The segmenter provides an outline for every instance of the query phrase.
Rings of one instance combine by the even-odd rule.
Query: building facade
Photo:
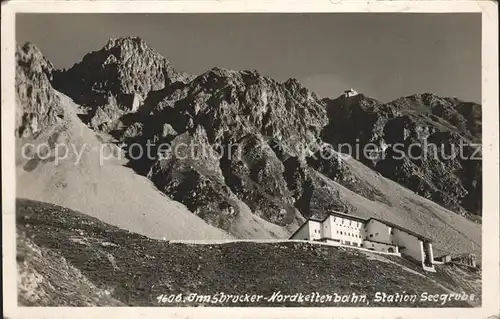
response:
[[[431,240],[419,234],[392,223],[375,218],[364,219],[355,216],[337,212],[332,212],[323,219],[309,219],[289,238],[296,240],[310,240],[321,241],[338,245],[344,245],[397,255],[402,255],[415,261],[421,264],[424,269],[430,271],[434,271],[434,260]]]
[[[358,91],[357,93],[354,89],[350,88],[352,89],[345,90],[344,93],[344,97],[347,98],[352,97],[358,95]]]

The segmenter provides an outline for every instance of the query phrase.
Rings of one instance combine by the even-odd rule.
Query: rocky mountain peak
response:
[[[412,108],[420,106],[424,108],[418,109],[421,111],[425,111],[425,109],[431,109],[437,106],[451,106],[464,102],[456,98],[438,96],[438,95],[431,93],[419,93],[415,94],[399,98],[387,104],[390,104],[396,107],[403,108]]]
[[[403,97],[388,103],[383,103],[360,94],[351,98],[324,99],[328,109],[329,124],[324,128],[322,135],[325,141],[334,145],[350,144],[364,147],[369,144],[378,146],[376,152],[369,156],[362,154],[358,157],[362,162],[417,193],[438,203],[454,211],[480,213],[481,192],[480,161],[474,159],[455,157],[450,160],[444,159],[443,154],[449,152],[449,148],[459,149],[460,145],[466,145],[472,142],[480,142],[481,122],[481,109],[479,105],[454,98],[442,97],[429,93],[424,93]],[[418,147],[423,156],[418,158],[413,152],[411,157],[409,149]],[[395,147],[399,147],[405,156],[399,157]],[[434,152],[432,148],[426,148],[430,144],[438,150]],[[471,148],[466,148],[464,152],[473,152]]]
[[[389,113],[390,114],[395,112],[395,108],[387,106],[382,102],[367,96],[365,94],[356,92],[354,95],[343,94],[334,99],[324,98],[323,101],[326,105],[330,117],[337,117],[342,116],[342,117],[354,115],[355,116],[361,115],[363,117],[367,116],[373,118],[385,116]]]
[[[288,90],[293,93],[298,93],[300,94],[309,96],[314,98],[315,99],[319,99],[316,94],[305,87],[300,83],[298,79],[294,78],[290,78],[284,82],[283,83],[284,87]]]
[[[77,103],[88,108],[88,113],[84,119],[85,123],[90,123],[92,127],[104,130],[110,130],[116,120],[126,113],[139,110],[149,92],[161,90],[175,82],[189,82],[192,77],[173,68],[170,62],[139,37],[111,38],[102,49],[86,54],[81,61],[68,70],[58,71],[53,82],[55,88],[69,96]]]
[[[454,97],[443,97],[430,93],[423,93],[408,96],[397,99],[387,104],[392,107],[402,110],[419,113],[427,116],[433,121],[441,124],[463,135],[467,138],[477,142],[481,140],[481,105],[471,102],[466,102]]]
[[[42,131],[46,128],[56,123],[63,112],[60,105],[60,100],[54,91],[50,83],[54,67],[50,61],[46,58],[36,46],[30,43],[21,46],[17,45],[15,54],[16,62],[16,103],[18,106],[16,109],[16,136],[21,137],[31,137]]]
[[[225,68],[218,67],[214,67],[210,69],[204,74],[207,74],[208,76],[221,77],[231,77],[236,75],[240,72],[237,71]]]
[[[146,95],[149,91],[159,90],[173,82],[185,80],[186,75],[174,69],[168,60],[153,49],[144,41],[137,37],[111,38],[103,48],[85,55],[81,61],[68,70],[60,72],[60,81],[56,81],[56,85],[60,86],[65,91],[69,91],[71,96],[79,96],[70,90],[73,88],[63,84],[68,82],[72,85],[81,87],[81,95],[88,95],[90,91],[96,92],[105,91],[115,94],[136,94]]]
[[[283,84],[287,87],[294,88],[301,88],[302,86],[298,79],[294,78],[290,78],[283,82]]]
[[[136,48],[151,49],[147,43],[141,38],[139,37],[113,37],[108,40],[108,41],[104,47],[105,50],[109,50],[116,47],[129,48]]]
[[[126,69],[131,69],[135,71],[142,71],[147,67],[152,65],[166,67],[170,65],[169,61],[150,46],[144,40],[139,37],[124,37],[122,38],[113,38],[109,39],[105,46],[99,51],[100,55],[104,60],[104,62],[98,61],[104,66],[111,65],[115,65],[124,71]],[[170,79],[174,82],[178,79]],[[96,60],[90,59],[91,61],[96,62]]]
[[[241,72],[229,69],[217,67],[213,67],[198,76],[193,80],[192,87],[203,87],[211,89],[220,89],[232,83],[235,87],[236,86],[241,84]]]
[[[27,41],[23,46],[16,45],[16,59],[18,62],[18,66],[24,68],[26,72],[30,70],[33,72],[43,72],[50,78],[52,73],[55,69],[53,65],[42,53],[37,46]]]

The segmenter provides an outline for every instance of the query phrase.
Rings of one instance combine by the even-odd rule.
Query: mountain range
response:
[[[481,105],[426,93],[404,97],[385,103],[361,94],[323,99],[294,79],[281,82],[254,71],[238,71],[215,67],[195,77],[178,70],[165,58],[139,38],[113,38],[100,50],[89,53],[67,71],[55,68],[32,43],[18,46],[16,52],[16,120],[18,197],[49,202],[77,210],[111,224],[154,238],[180,239],[261,238],[287,238],[306,218],[323,216],[332,210],[340,210],[362,217],[379,217],[407,227],[433,239],[436,253],[471,252],[481,255],[481,224],[482,178],[481,161],[474,158],[481,145]],[[24,158],[19,155],[26,143],[50,145],[48,153],[53,155],[59,144],[76,145],[75,149],[86,149],[81,157],[69,157],[56,165],[54,156]],[[169,147],[158,156],[134,156],[133,148],[151,148],[152,154],[159,154],[161,145]],[[371,144],[374,152],[348,156],[344,154],[346,146],[362,149]],[[455,150],[462,150],[465,156],[448,156]],[[108,155],[102,164],[103,144]],[[184,145],[195,145],[195,151],[189,151]],[[236,146],[237,153],[229,153]]]

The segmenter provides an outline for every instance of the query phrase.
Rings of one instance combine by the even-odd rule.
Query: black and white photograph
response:
[[[489,259],[482,243],[491,238],[498,244],[498,229],[485,238],[485,221],[498,221],[498,203],[485,202],[486,180],[498,173],[498,146],[485,142],[486,137],[498,140],[498,118],[489,117],[485,105],[483,12],[156,12],[149,13],[131,12],[15,12],[11,61],[13,74],[12,105],[2,102],[2,124],[6,107],[12,109],[10,132],[2,131],[2,156],[12,156],[15,199],[11,240],[15,250],[15,278],[17,307],[221,307],[294,308],[329,307],[352,308],[482,308],[486,297],[486,260],[498,268],[498,259]],[[496,122],[497,133],[484,135],[487,120]],[[11,153],[4,152],[4,137],[7,133],[12,140]],[[492,154],[493,170],[485,170],[485,153]],[[498,180],[488,190],[498,190]]]

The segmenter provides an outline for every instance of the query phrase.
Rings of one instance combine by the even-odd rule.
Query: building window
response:
[[[369,237],[373,237],[373,234],[370,234]]]
[[[379,235],[378,231],[376,234],[375,232],[375,236],[378,236]]]

